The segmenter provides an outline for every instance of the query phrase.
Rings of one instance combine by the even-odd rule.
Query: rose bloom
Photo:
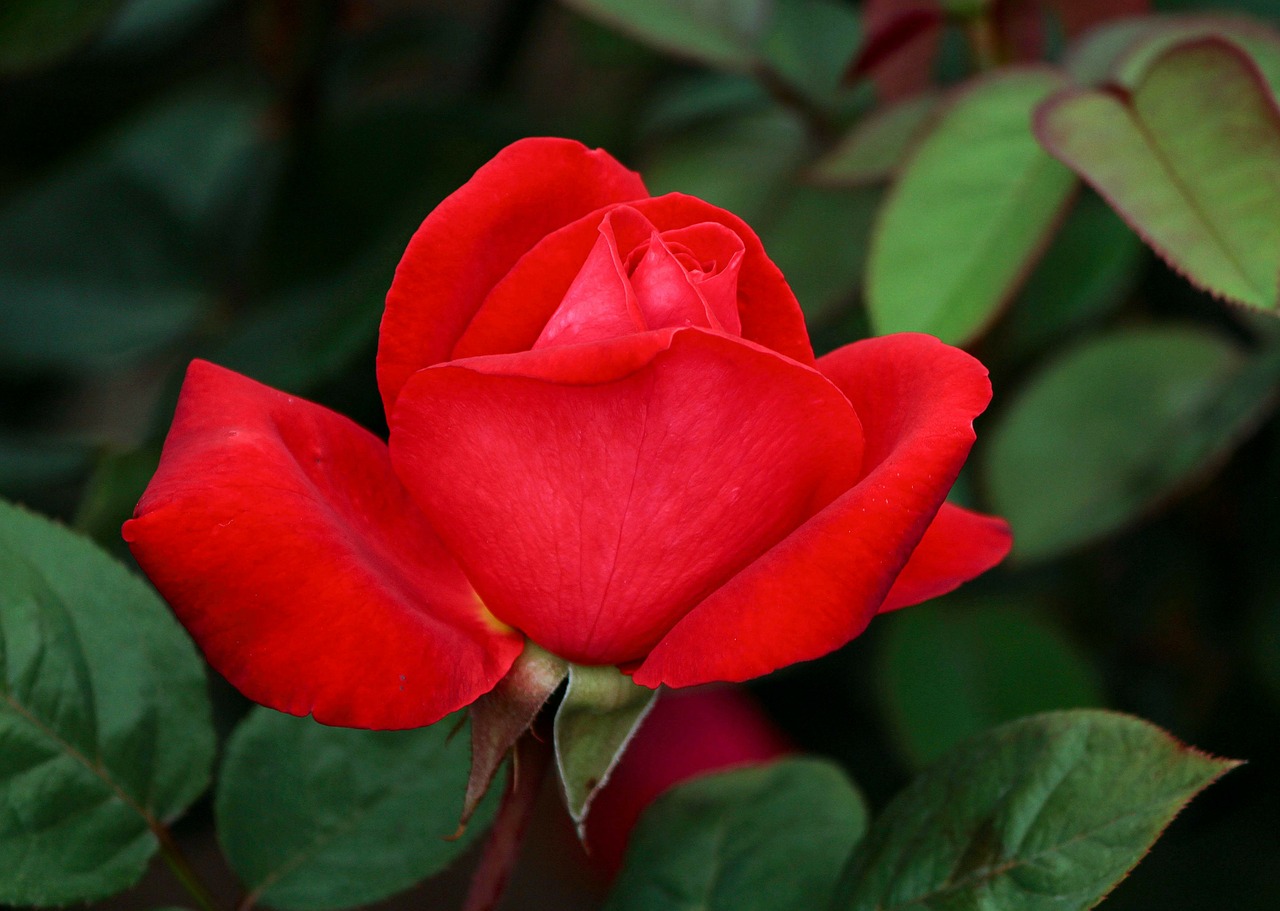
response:
[[[974,441],[972,422],[991,398],[986,370],[974,358],[927,335],[894,335],[855,343],[815,360],[797,301],[751,229],[731,213],[684,194],[650,197],[640,177],[604,153],[566,139],[523,140],[505,149],[429,215],[411,241],[388,291],[376,371],[391,433],[388,444],[331,411],[203,361],[191,364],[156,474],[123,532],[135,556],[217,670],[254,701],[330,724],[393,729],[429,724],[493,689],[530,641],[575,664],[617,666],[644,687],[739,681],[830,652],[859,634],[874,615],[942,594],[1000,561],[1011,546],[1005,522],[943,503]]]

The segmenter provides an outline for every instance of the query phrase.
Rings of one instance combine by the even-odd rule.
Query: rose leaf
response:
[[[1123,330],[1092,340],[1063,354],[1030,380],[1010,404],[988,436],[982,467],[992,507],[1010,521],[1014,534],[1014,557],[1028,561],[1052,558],[1118,530],[1219,463],[1274,406],[1280,375],[1280,352],[1245,359],[1232,343],[1207,332],[1185,328]]]
[[[1037,114],[1036,133],[1046,148],[1084,177],[1177,272],[1215,296],[1273,311],[1280,303],[1280,110],[1259,70],[1237,46],[1218,38],[1204,38],[1175,46],[1152,62],[1132,92],[1067,89],[1047,101]]]
[[[140,877],[158,846],[156,832],[189,806],[207,785],[215,748],[203,667],[187,636],[151,589],[92,544],[58,525],[0,502],[0,806],[6,807],[0,830],[0,904],[58,905],[104,897],[126,888]]]
[[[810,176],[816,183],[856,186],[889,180],[898,174],[915,143],[927,134],[942,100],[937,92],[924,92],[903,101],[882,107],[859,121],[834,148],[813,165]]]
[[[905,753],[919,765],[931,762],[959,742],[991,726],[1040,711],[1105,705],[1096,671],[1053,625],[1031,605],[978,601],[966,596],[954,596],[884,617],[885,639],[879,669],[880,688],[886,709]]]
[[[1029,127],[1032,110],[1061,83],[1061,77],[1048,70],[1015,68],[977,79],[958,92],[911,156],[879,215],[873,235],[867,271],[868,306],[875,332],[922,331],[957,345],[973,340],[992,320],[1015,291],[1046,244],[1066,206],[1075,182],[1070,172],[1038,147]]]
[[[842,877],[832,911],[903,911],[931,908],[999,908],[1003,911],[1083,911],[1096,905],[1137,863],[1187,801],[1239,762],[1211,757],[1185,746],[1155,726],[1128,716],[1091,709],[1036,715],[996,728],[965,742],[919,776],[877,818]]]
[[[837,765],[813,759],[789,759],[763,766],[716,773],[684,783],[663,794],[644,814],[631,838],[623,870],[606,905],[607,911],[636,911],[659,907],[676,911],[799,911],[824,907],[846,862],[865,829],[867,812],[860,796]]]
[[[746,71],[753,67],[757,59],[758,47],[773,15],[774,0],[566,0],[567,5],[624,33],[667,52],[721,68]]]
[[[214,810],[220,839],[231,865],[255,900],[288,911],[315,911],[369,904],[404,890],[444,868],[489,826],[496,804],[496,793],[481,803],[464,834],[456,840],[445,840],[457,827],[468,775],[468,738],[453,715],[429,727],[403,731],[375,731],[330,727],[263,708],[255,708],[228,741]]]

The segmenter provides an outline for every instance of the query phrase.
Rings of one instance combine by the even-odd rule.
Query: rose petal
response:
[[[703,275],[695,277],[694,281],[716,323],[729,335],[742,336],[741,318],[738,309],[737,298],[739,274],[745,250],[743,242],[737,234],[724,226],[713,222],[707,222],[664,232],[661,237],[668,246],[679,245],[695,252],[703,260]]]
[[[533,347],[584,343],[641,332],[647,328],[634,292],[626,274],[615,226],[626,236],[631,220],[641,220],[646,231],[653,232],[649,223],[627,206],[613,210],[602,220],[597,241],[558,308],[544,328]],[[629,246],[624,238],[623,250]]]
[[[386,302],[378,350],[377,375],[386,413],[390,415],[400,388],[414,371],[449,358],[451,350],[492,288],[528,250],[548,234],[602,206],[649,196],[640,178],[601,150],[589,150],[579,143],[565,139],[532,138],[509,145],[434,210],[415,233],[399,265]],[[590,249],[591,243],[565,278],[566,289]]]
[[[465,578],[394,476],[384,443],[341,416],[205,362],[191,364],[158,471],[123,532],[136,558],[201,646],[212,665],[249,698],[294,715],[312,714],[323,723],[370,728],[404,728],[429,724],[492,689],[522,651],[523,639],[488,616]]]
[[[421,371],[405,386],[392,420],[391,453],[397,471],[460,562],[494,614],[562,658],[584,664],[613,664],[641,657],[686,610],[852,484],[861,466],[861,442],[857,419],[845,397],[819,373],[755,345],[696,328],[651,332],[587,346],[550,347],[527,353],[458,361]]]
[[[668,249],[659,234],[655,231],[640,258],[630,279],[647,327],[653,329],[692,326],[713,329],[712,316],[701,293],[695,288],[692,278],[674,253]],[[721,328],[717,319],[713,328]]]
[[[453,358],[524,351],[530,349],[564,297],[572,281],[597,240],[599,224],[606,212],[594,212],[548,235],[513,266],[505,278],[495,286],[453,350]],[[675,193],[628,203],[663,233],[705,222],[720,223],[735,232],[745,246],[738,276],[737,302],[742,337],[809,366],[815,363],[802,312],[780,271],[768,258],[757,236],[741,219],[700,199]],[[721,323],[728,329],[732,320],[721,315]]]
[[[880,609],[881,613],[920,603],[947,593],[1000,563],[1012,548],[1012,537],[1008,524],[1003,519],[970,511],[949,503],[944,503],[892,587]]]
[[[686,686],[719,680],[743,680],[828,653],[858,635],[878,609],[945,498],[973,442],[972,420],[989,403],[990,387],[985,368],[969,355],[926,335],[898,334],[851,344],[819,360],[819,369],[849,397],[864,427],[866,475],[855,486],[707,598],[673,627],[635,671],[633,680],[645,686]]]

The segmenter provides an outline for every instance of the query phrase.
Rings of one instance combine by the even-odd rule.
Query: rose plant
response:
[[[566,0],[482,16],[484,4],[201,3],[158,16],[144,3],[38,5],[94,12],[0,17],[0,63],[11,120],[0,219],[0,907],[130,907],[306,911],[382,906],[843,911],[946,906],[1087,911],[1113,892],[1120,907],[1250,907],[1268,893],[1277,717],[1276,430],[1280,248],[1280,20],[1268,4],[1235,0],[851,0]],[[1197,805],[1138,877],[1127,876],[1191,798],[1235,765],[1174,738],[1255,761]],[[639,173],[567,139],[519,141],[467,178],[506,141],[551,129],[600,137],[643,164]],[[1005,556],[1012,565],[955,594],[867,625],[874,616],[950,589]],[[1001,520],[946,502],[964,459],[963,501]],[[209,684],[201,652],[241,690]],[[120,526],[155,587],[128,562]]]
[[[797,300],[749,227],[734,215],[688,195],[649,196],[640,177],[606,154],[563,139],[528,139],[506,148],[428,216],[409,244],[387,297],[376,368],[391,435],[387,443],[330,411],[203,361],[190,366],[159,468],[123,532],[135,556],[218,671],[258,703],[334,725],[390,729],[427,725],[493,691],[530,642],[576,667],[616,666],[643,688],[742,680],[830,652],[859,634],[874,615],[944,593],[999,562],[1011,545],[1006,523],[944,502],[974,439],[972,423],[991,397],[986,371],[973,357],[927,336],[906,334],[861,341],[815,360]]]

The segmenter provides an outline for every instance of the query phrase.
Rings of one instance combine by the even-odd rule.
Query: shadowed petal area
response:
[[[417,370],[446,359],[492,288],[530,248],[546,235],[603,206],[649,196],[639,176],[601,150],[591,150],[572,140],[533,137],[508,146],[444,201],[424,221],[410,242],[388,293],[380,333],[377,364],[379,386],[388,417],[403,383]],[[591,243],[566,278],[571,280],[590,248]]]
[[[861,432],[850,402],[821,374],[755,345],[703,329],[659,330],[588,345],[553,346],[530,352],[457,361],[420,371],[406,384],[392,420],[391,451],[396,469],[494,613],[554,654],[580,664],[615,664],[641,657],[687,610],[849,487],[861,469]]]
[[[1006,557],[1012,545],[1012,536],[1007,522],[1000,518],[970,511],[949,503],[944,503],[892,587],[880,609],[881,613],[913,605],[947,593],[995,566]]]
[[[718,680],[742,681],[789,664],[822,656],[859,635],[877,611],[952,486],[974,440],[972,421],[990,402],[990,386],[985,368],[969,355],[926,335],[898,334],[850,344],[818,360],[819,369],[848,397],[863,424],[865,476],[847,492],[703,601],[670,630],[635,671],[633,680],[645,686],[686,686]]]
[[[758,237],[745,222],[726,211],[694,197],[673,193],[627,203],[663,234],[696,225],[721,224],[736,233],[743,245],[742,259],[736,265],[737,317],[720,311],[720,301],[713,302],[713,311],[726,330],[747,339],[808,366],[815,363],[801,309],[779,269],[767,256]],[[550,234],[516,263],[507,276],[495,287],[453,349],[456,358],[530,350],[558,307],[597,240],[604,212],[595,212]],[[715,237],[713,253],[722,256],[724,240]],[[694,240],[707,228],[674,237]]]
[[[191,364],[158,470],[123,533],[137,559],[218,671],[251,699],[295,715],[313,714],[322,723],[369,728],[406,728],[432,723],[491,689],[521,653],[524,639],[494,620],[395,477],[383,442],[342,416],[198,360]]]

